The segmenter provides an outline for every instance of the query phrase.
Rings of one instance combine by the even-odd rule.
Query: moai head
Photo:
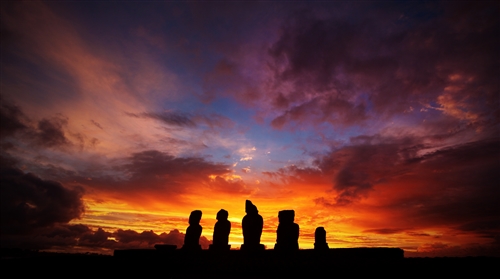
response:
[[[294,221],[294,210],[281,210],[283,211],[279,211],[278,217],[279,221],[279,223],[284,223],[282,224],[289,223],[293,223]]]
[[[248,214],[258,214],[258,210],[256,206],[254,205],[253,204],[250,200],[246,200],[245,207],[245,212]]]
[[[198,210],[195,210],[191,212],[189,219],[189,224],[192,225],[198,225],[200,223],[202,215],[202,211]]]
[[[317,243],[321,243],[326,242],[326,229],[325,231],[324,227],[317,227],[315,231],[315,239]]]
[[[228,211],[227,211],[223,209],[221,209],[217,214],[216,219],[220,221],[227,220],[228,218]]]

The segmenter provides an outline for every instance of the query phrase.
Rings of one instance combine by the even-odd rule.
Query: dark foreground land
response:
[[[15,275],[53,275],[57,277],[65,277],[73,275],[84,276],[113,276],[113,278],[128,277],[132,275],[151,276],[159,276],[163,278],[339,278],[339,276],[362,276],[405,277],[415,275],[427,276],[446,275],[467,275],[475,278],[492,277],[500,266],[500,258],[486,257],[442,258],[404,258],[401,250],[378,250],[371,248],[356,248],[352,249],[331,249],[327,251],[302,250],[294,252],[282,253],[272,250],[268,250],[256,253],[246,253],[239,251],[214,252],[205,250],[194,253],[180,250],[164,253],[152,250],[126,250],[112,256],[78,254],[34,253],[13,257],[2,257],[1,264],[2,271]]]

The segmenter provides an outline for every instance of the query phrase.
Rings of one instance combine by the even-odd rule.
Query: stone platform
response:
[[[114,258],[153,258],[164,259],[174,266],[181,265],[185,262],[202,262],[206,265],[218,265],[222,263],[233,266],[244,265],[250,261],[252,264],[265,265],[272,262],[277,263],[298,263],[313,262],[317,263],[351,259],[404,259],[404,251],[399,248],[333,248],[326,250],[320,250],[308,249],[293,251],[282,252],[274,250],[252,251],[233,250],[221,251],[206,250],[192,251],[187,251],[180,249],[142,249],[114,250]]]

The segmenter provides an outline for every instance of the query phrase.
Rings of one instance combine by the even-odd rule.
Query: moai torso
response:
[[[317,227],[315,231],[315,238],[314,249],[317,250],[327,250],[329,249],[328,245],[326,241],[326,232],[324,228],[322,227]]]
[[[279,212],[279,224],[277,230],[277,239],[275,249],[280,250],[298,250],[299,226],[298,224],[294,223],[294,210],[284,210]]]
[[[186,231],[184,242],[183,249],[192,249],[197,250],[202,248],[199,244],[199,240],[201,236],[202,231],[202,227],[199,223],[201,219],[202,213],[200,210],[196,210],[191,212],[189,219],[189,225]]]
[[[248,200],[246,204],[246,209],[247,215],[243,218],[242,222],[242,226],[244,239],[244,245],[259,245],[262,233],[263,225],[263,218],[259,215],[256,207]]]
[[[263,218],[258,213],[257,206],[253,205],[251,201],[247,200],[245,206],[246,214],[242,220],[242,227],[244,240],[242,241],[244,242],[241,247],[241,250],[250,251],[260,251],[265,250],[265,246],[260,243],[262,233],[263,225]]]
[[[213,240],[213,246],[227,247],[231,228],[231,224],[229,220],[227,220],[228,216],[228,212],[226,210],[222,209],[217,213],[217,221],[214,227]]]

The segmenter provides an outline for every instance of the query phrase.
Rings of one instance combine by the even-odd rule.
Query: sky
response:
[[[1,247],[112,254],[114,249],[149,248],[158,243],[182,245],[191,210],[203,211],[201,245],[205,248],[211,243],[218,210],[227,209],[231,225],[230,244],[237,249],[243,242],[241,221],[245,214],[245,200],[252,200],[265,222],[261,241],[270,250],[275,245],[279,211],[293,209],[300,229],[299,246],[303,249],[314,248],[314,229],[324,226],[330,248],[367,247],[400,247],[409,256],[500,256],[500,17],[500,4],[496,1],[254,1],[121,1],[8,1],[1,6],[0,154],[1,204]]]

